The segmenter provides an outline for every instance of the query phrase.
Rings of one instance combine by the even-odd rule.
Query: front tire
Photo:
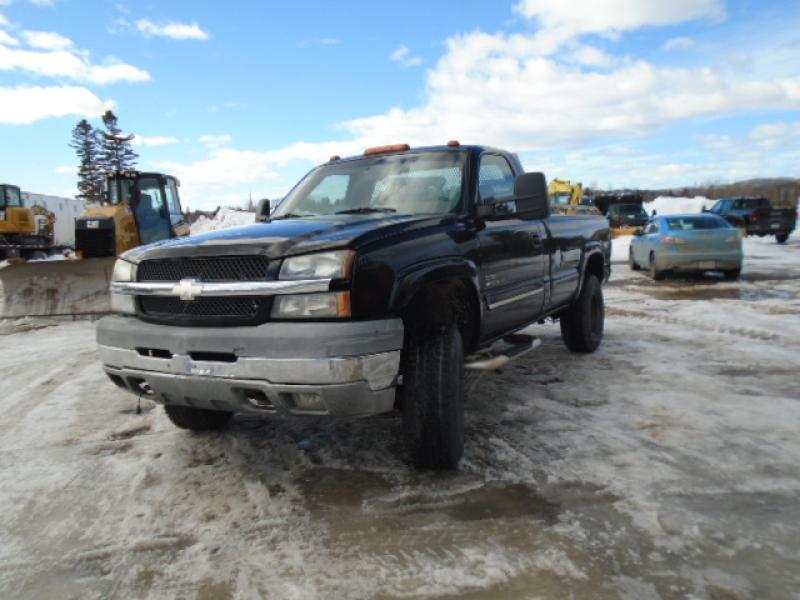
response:
[[[580,293],[576,301],[570,308],[563,312],[560,318],[561,336],[567,348],[574,353],[592,353],[599,347],[602,340],[604,329],[604,301],[600,281],[594,274],[587,275]]]
[[[638,271],[640,270],[640,266],[635,262],[634,255],[632,248],[629,248],[629,253],[628,262],[630,270],[634,271]]]
[[[789,232],[780,232],[776,234],[776,240],[778,244],[783,244],[788,240],[789,236]]]
[[[651,252],[649,259],[649,273],[651,278],[655,281],[659,281],[664,279],[665,275],[664,271],[659,270],[656,265],[656,259],[655,254]]]
[[[172,423],[179,428],[195,431],[203,431],[219,429],[225,427],[233,416],[233,412],[200,409],[192,407],[176,405],[164,405],[165,412]]]
[[[463,452],[464,432],[464,361],[462,337],[456,325],[446,325],[427,331],[413,331],[408,334],[404,361],[402,415],[405,441],[414,465],[421,468],[442,469],[456,469]]]

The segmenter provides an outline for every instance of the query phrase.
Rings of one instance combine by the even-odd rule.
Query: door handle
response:
[[[530,238],[531,244],[533,248],[539,248],[542,246],[542,242],[541,238],[538,234],[534,233],[530,233]]]

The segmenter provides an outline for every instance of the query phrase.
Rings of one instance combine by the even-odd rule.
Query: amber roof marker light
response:
[[[332,155],[329,160],[329,162],[333,162],[336,161],[341,160],[341,159],[340,155]]]
[[[460,142],[457,140],[450,140],[447,142],[447,146],[452,147],[458,147],[460,146]]]
[[[390,145],[379,146],[367,148],[364,152],[364,156],[393,152],[398,152],[411,150],[409,144],[394,144]]]

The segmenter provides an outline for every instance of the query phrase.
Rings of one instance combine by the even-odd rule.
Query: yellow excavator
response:
[[[599,214],[599,211],[590,203],[585,202],[582,183],[578,182],[573,184],[570,180],[554,178],[548,183],[548,194],[550,199],[551,211],[555,214],[570,215]]]
[[[75,247],[79,260],[32,262],[0,268],[0,317],[45,316],[96,314],[109,312],[108,287],[116,256],[137,246],[189,234],[189,226],[183,216],[178,192],[179,182],[175,177],[158,173],[123,171],[108,175],[105,202],[89,209],[75,221]]]
[[[11,184],[0,184],[0,261],[7,260],[14,262],[22,262],[27,259],[37,259],[46,258],[48,253],[54,247],[52,226],[55,221],[53,213],[39,206],[29,207],[24,206],[21,192],[19,187]]]

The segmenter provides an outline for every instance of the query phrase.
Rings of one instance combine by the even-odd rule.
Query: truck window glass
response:
[[[346,197],[350,181],[350,175],[334,174],[325,177],[314,189],[309,192],[308,197],[309,202],[313,205],[313,212],[317,214],[331,214],[343,209],[342,204]]]
[[[280,204],[272,218],[309,217],[345,212],[380,212],[404,214],[439,214],[457,212],[461,208],[465,158],[462,152],[438,152],[401,155],[381,156],[325,165],[311,172]]]
[[[486,155],[482,157],[479,173],[479,191],[482,199],[497,198],[501,198],[513,196],[514,182],[514,176],[510,166],[507,161],[503,157],[496,155]]]

